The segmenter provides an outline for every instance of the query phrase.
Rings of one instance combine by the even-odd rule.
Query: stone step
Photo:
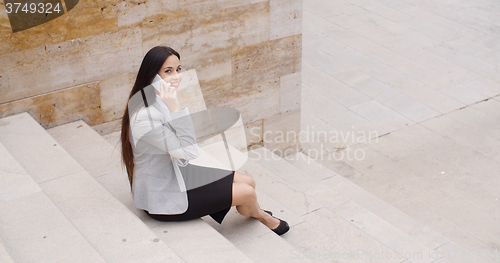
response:
[[[378,218],[373,219],[380,226],[384,226],[384,222],[380,218],[395,226],[401,231],[430,248],[439,247],[440,254],[436,254],[434,250],[425,254],[425,250],[419,252],[433,260],[437,257],[439,262],[486,262],[478,258],[469,259],[451,255],[458,249],[465,252],[459,245],[407,215],[348,180],[304,155],[302,158],[293,156],[286,160],[306,172],[315,179],[309,178],[301,181],[299,176],[295,183],[302,191],[313,193],[313,197],[326,207],[343,207],[343,214],[346,218],[346,211],[357,210],[354,202],[367,209],[361,211],[361,215],[369,219],[375,214]],[[355,248],[347,249],[330,239],[336,239],[322,233],[331,229],[325,229],[319,230],[309,222],[305,221],[261,191],[257,189],[261,206],[272,211],[286,211],[279,217],[286,218],[293,230],[282,237],[294,247],[288,252],[288,259],[337,260],[343,256],[342,261],[362,262],[370,260],[369,255],[370,250],[363,247],[361,250]],[[217,224],[210,219],[207,220],[210,224],[235,244],[241,244],[261,236],[267,229],[263,228],[258,222],[250,221],[242,228],[241,224],[242,216],[232,209],[225,220],[224,224],[231,224],[236,226],[226,228]],[[311,222],[317,222],[318,214],[320,218],[325,216],[339,220],[337,215],[322,211],[309,216]],[[328,188],[332,188],[338,192],[326,191],[322,187],[313,185],[315,180],[323,182]],[[369,247],[374,248],[379,248],[379,252],[388,251],[384,247],[372,242]],[[349,236],[343,236],[342,240],[347,243],[356,244]],[[244,232],[239,236],[236,227],[244,229],[250,229],[250,234]],[[320,245],[310,240],[329,240],[331,241],[322,241]],[[397,251],[392,251],[389,255],[398,256]],[[278,206],[271,206],[269,201],[273,201]],[[419,255],[417,251],[410,251],[415,254],[415,258]],[[211,151],[212,155],[217,156],[217,151]],[[239,170],[246,173],[245,167]],[[366,253],[358,256],[358,252]],[[385,236],[385,242],[390,242]],[[377,256],[373,251],[372,257]],[[346,223],[345,219],[339,222]],[[355,224],[350,222],[355,227],[359,227]],[[308,233],[317,230],[314,234]],[[404,258],[404,253],[399,256]],[[257,188],[262,187],[259,183]]]
[[[111,144],[102,137],[83,121],[77,121],[47,130],[68,152],[74,158],[86,169],[116,198],[121,202],[150,228],[155,234],[186,262],[226,262],[230,261],[251,262],[248,258],[223,236],[201,219],[182,222],[160,222],[152,219],[143,212],[134,207],[126,171],[121,168],[120,146],[116,141]]]
[[[422,223],[418,220],[363,189],[354,183],[330,170],[332,167],[326,167],[311,159],[299,152],[298,156],[291,156],[286,160],[303,170],[311,174],[326,174],[321,178],[321,182],[359,205],[368,211],[424,245],[435,254],[436,248],[440,256],[445,257],[452,262],[487,262],[477,256],[473,258],[451,256],[452,247],[461,251],[468,251],[451,240],[443,234],[434,230],[427,225]],[[358,171],[363,164],[355,161],[344,161],[341,171],[355,178],[365,178],[367,177],[359,174],[363,172],[370,173],[378,172],[374,169],[383,157],[373,158],[371,156],[372,152],[368,151],[368,148],[363,147],[367,154],[368,162],[374,165],[373,167],[365,168],[362,172]],[[380,172],[388,173],[392,173],[401,162],[401,160],[397,163],[388,163],[381,168],[379,167]],[[324,158],[320,160],[325,164],[332,165],[332,162],[326,162]],[[355,165],[355,166],[347,168],[347,165]],[[358,149],[353,146],[352,150]],[[431,257],[436,257],[433,253]],[[314,163],[318,165],[309,165]]]
[[[303,169],[300,169],[284,159],[278,158],[270,151],[264,148],[260,148],[253,151],[257,162],[274,173],[288,183],[310,196],[336,215],[339,216],[349,222],[397,253],[407,254],[415,253],[422,256],[421,258],[417,257],[413,257],[406,259],[410,262],[431,262],[437,259],[430,256],[429,252],[445,243],[434,244],[428,247],[378,216],[354,201],[322,183],[323,182],[311,174],[317,174],[319,172],[324,172],[324,168],[311,160],[306,160],[305,155],[296,154],[287,158],[290,161],[295,161]],[[342,180],[339,176],[333,176],[328,172],[324,175],[331,180],[335,179]],[[438,241],[445,242],[449,242],[449,240],[443,237]],[[377,200],[381,206],[384,202]],[[392,218],[395,220],[402,219],[402,217],[398,218]],[[348,182],[345,178],[344,185]],[[385,208],[390,207],[387,203]]]
[[[315,201],[310,195],[320,192],[324,192],[329,187],[299,179],[300,183],[292,185],[261,165],[258,161],[260,150],[269,151],[263,147],[249,152],[249,159],[238,171],[252,176],[257,181],[258,196],[269,196],[275,202],[283,203],[283,208],[275,211],[284,211],[289,213],[282,215],[275,213],[278,217],[288,220],[292,230],[281,237],[288,242],[288,249],[284,252],[276,255],[272,260],[285,261],[293,259],[308,260],[324,260],[333,261],[341,259],[347,262],[370,262],[373,258],[362,258],[349,252],[352,248],[342,246],[334,240],[339,236],[332,238],[328,235],[322,234],[325,230],[329,231],[333,227],[329,225],[326,229],[318,228],[303,218],[324,210],[322,205]],[[392,251],[379,242],[348,223],[337,215],[333,214],[329,217],[345,222],[341,234],[344,241],[348,240],[354,231],[358,237],[356,243],[362,242],[358,247],[367,247],[379,252]],[[258,231],[253,230],[254,236],[248,237],[242,242],[240,238],[235,242],[241,242],[246,245],[255,246],[268,243],[264,239],[268,234],[260,236]],[[225,153],[211,151],[212,155],[220,159],[224,158]],[[392,261],[380,260],[374,262],[400,262],[395,257]],[[258,200],[262,207],[267,208],[265,200]],[[393,251],[389,254],[396,256],[397,252]],[[235,156],[235,159],[245,158],[241,156]],[[227,238],[231,238],[229,232]],[[254,227],[261,227],[261,224]],[[275,155],[274,158],[280,159]],[[293,169],[300,172],[297,168]],[[266,247],[261,250],[265,251]],[[265,229],[262,231],[270,231]],[[256,258],[261,260],[264,258]]]
[[[145,225],[125,207],[108,192],[81,166],[30,116],[26,112],[18,115],[11,116],[0,120],[0,141],[11,154],[34,180],[42,190],[31,195],[24,196],[5,204],[7,208],[12,209],[12,213],[2,213],[2,217],[15,227],[10,227],[10,232],[15,231],[23,235],[32,235],[31,231],[41,236],[26,243],[26,249],[35,249],[41,238],[47,239],[51,236],[41,234],[48,229],[58,229],[66,224],[68,228],[74,228],[74,234],[70,231],[57,231],[54,235],[66,238],[63,243],[73,244],[72,238],[76,235],[81,235],[86,244],[96,251],[95,255],[101,257],[103,262],[155,262],[166,261],[181,262],[183,261]],[[58,257],[64,255],[74,257],[71,250],[61,250],[46,254],[47,257]],[[39,229],[31,229],[36,222],[43,222]],[[59,222],[58,218],[69,220],[67,223]],[[71,262],[76,260],[60,260],[64,262]],[[95,260],[86,260],[87,263]]]
[[[332,261],[339,260],[334,258],[347,252],[348,248],[339,245],[333,238],[328,238],[332,235],[316,235],[324,230],[317,227],[306,220],[304,220],[306,216],[316,213],[318,211],[325,210],[322,205],[317,202],[310,196],[286,182],[264,167],[255,161],[255,150],[249,152],[249,158],[243,167],[237,170],[253,177],[257,184],[257,188],[284,206],[284,208],[278,212],[285,211],[290,212],[287,214],[276,213],[276,216],[288,221],[291,227],[290,232],[281,237],[293,248],[287,250],[287,253],[283,253],[279,254],[281,260],[289,260],[293,259],[308,260],[314,261],[319,259]],[[387,251],[388,249],[377,241],[350,225],[348,231],[352,232],[353,230],[360,234],[365,234],[359,240],[365,245],[370,245]],[[318,250],[319,247],[311,245],[309,241],[318,239],[327,240],[330,242],[320,245],[323,250]],[[343,259],[352,262],[364,262],[361,258],[349,257]],[[290,215],[299,216],[299,221],[292,216]],[[261,202],[261,206],[265,208],[265,202]],[[307,229],[315,229],[308,233]],[[292,234],[297,227],[297,233]],[[320,254],[324,252],[327,254]]]
[[[249,257],[256,262],[290,262],[293,258],[294,251],[301,252],[284,238],[288,233],[281,237],[278,236],[257,220],[240,215],[234,207],[226,217],[223,226],[220,226],[211,219],[203,218],[208,222],[223,235],[232,242]],[[263,183],[248,171],[261,169],[262,167],[248,159],[247,155],[229,145],[229,147],[234,163],[245,164],[235,170],[249,175],[255,178],[257,185],[256,190],[259,204],[261,208],[272,211],[274,216],[285,219],[291,227],[304,222],[303,219],[298,216],[296,212],[306,208],[297,206],[296,211],[287,208],[279,201],[274,198],[277,196],[271,196],[261,189],[268,187],[269,182]],[[220,162],[224,162],[227,157],[226,151],[219,150],[223,148],[222,142],[204,146],[203,149],[209,153],[212,157]],[[310,262],[309,258],[301,258],[295,257],[304,262]],[[289,197],[294,193],[287,192]]]
[[[349,171],[352,180],[389,202],[400,210],[423,223],[433,229],[439,230],[442,235],[453,241],[438,248],[444,252],[446,247],[460,247],[460,251],[475,251],[480,253],[488,248],[491,252],[491,247],[477,238],[477,233],[473,236],[465,225],[458,225],[456,221],[468,221],[472,217],[480,218],[484,224],[479,224],[474,227],[484,228],[493,224],[484,220],[492,220],[491,216],[480,216],[485,213],[481,208],[461,199],[460,191],[471,191],[465,184],[462,189],[450,187],[446,183],[441,172],[449,173],[455,169],[462,170],[458,166],[454,167],[443,161],[444,165],[439,164],[441,158],[425,152],[419,149],[409,147],[404,141],[391,138],[391,142],[385,140],[399,132],[379,138],[379,143],[356,145],[350,149],[355,151],[362,150],[366,154],[363,162],[345,159],[341,162],[344,168],[342,172]],[[479,254],[473,258],[453,257],[451,253],[444,254],[451,262],[485,262]],[[378,186],[383,185],[390,186],[389,191]],[[324,157],[322,163],[326,166],[335,162],[325,162]],[[336,185],[333,181],[325,180],[324,183]],[[455,155],[456,147],[453,151],[449,151],[448,155]],[[419,180],[419,176],[426,176],[428,180]],[[473,213],[467,213],[463,211],[478,211]],[[492,201],[481,203],[485,206]],[[447,142],[441,138],[439,142]],[[404,193],[398,193],[401,188]],[[435,144],[428,144],[435,148]],[[494,167],[495,163],[488,164]],[[428,205],[431,201],[434,205]]]
[[[345,197],[355,202],[369,211],[397,228],[406,234],[423,244],[430,249],[435,249],[450,241],[449,239],[396,208],[360,187],[354,183],[330,170],[301,152],[284,159],[304,172],[310,174],[323,174],[328,175],[323,178],[322,183],[328,186]]]
[[[311,197],[286,182],[253,160],[249,159],[247,163],[240,171],[251,176],[256,179],[257,187],[276,200],[283,198],[288,200],[280,200],[286,208],[299,215],[307,224],[290,224],[291,228],[290,233],[294,232],[295,228],[312,227],[317,230],[310,233],[298,230],[304,236],[292,235],[286,234],[286,239],[289,243],[294,245],[297,250],[292,250],[287,256],[288,258],[292,257],[294,253],[299,255],[314,254],[320,252],[313,247],[309,247],[306,240],[314,240],[319,237],[315,235],[318,231],[324,233],[332,243],[325,244],[332,252],[331,260],[336,260],[335,256],[347,253],[348,255],[351,249],[366,248],[373,252],[388,251],[392,251],[376,240],[354,226],[350,224],[344,219],[325,208]],[[310,207],[309,203],[313,203],[315,208],[310,211],[302,212],[301,206]],[[364,261],[361,257],[347,256],[345,259]],[[332,214],[327,217],[314,217],[314,215],[321,215],[326,212]],[[347,240],[355,236],[356,238],[347,246],[345,245]],[[380,261],[375,260],[372,262],[401,262],[396,260]],[[305,247],[313,250],[300,250]],[[285,220],[289,220],[286,216],[281,218]],[[343,244],[339,247],[337,244]],[[310,220],[314,219],[318,218],[318,220]]]
[[[0,262],[106,262],[95,249],[65,216],[52,202],[33,179],[8,151],[4,146],[0,143],[0,186],[0,241]],[[2,127],[8,123],[4,119],[0,119],[0,134],[4,135]]]
[[[294,226],[286,236],[282,237],[296,248],[290,252],[290,258],[295,259],[300,259],[305,258],[315,262],[317,261],[322,262],[331,262],[366,263],[371,262],[361,257],[351,256],[346,248],[338,242],[337,236],[331,236],[322,229],[320,229],[307,221]]]
[[[9,263],[14,263],[14,261],[10,256],[3,245],[3,242],[0,242],[0,262]]]
[[[210,225],[245,254],[247,257],[256,262],[289,262],[294,256],[302,261],[309,262],[307,258],[299,258],[301,252],[293,245],[285,239],[278,236],[258,221],[254,219],[240,215],[234,207],[229,212],[221,225],[208,216],[202,218],[206,223]],[[223,141],[209,143],[199,147],[203,150],[201,156],[192,162],[198,165],[206,165],[226,169],[230,169],[223,164],[227,163],[227,154],[224,150]],[[297,215],[258,188],[256,190],[259,203],[263,209],[273,211],[274,215],[281,218],[286,218],[288,223],[292,226],[305,222]],[[234,163],[245,163],[245,155],[230,145],[229,145],[233,158]],[[117,135],[113,135],[114,141],[109,141],[113,144],[116,144]],[[297,255],[292,254],[297,252]]]
[[[238,213],[234,206],[225,218],[222,226],[208,217],[201,218],[224,236],[251,259],[255,262],[289,262],[291,259],[291,252],[298,250],[284,238],[288,233],[281,237],[274,233],[256,219],[246,217]],[[257,188],[256,190],[259,204],[262,208],[273,212],[273,215],[282,218],[286,218],[290,226],[293,226],[304,222],[300,217],[289,211],[285,207]]]

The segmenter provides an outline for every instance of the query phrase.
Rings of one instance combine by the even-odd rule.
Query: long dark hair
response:
[[[180,55],[176,51],[169,47],[163,46],[156,46],[148,51],[142,62],[137,75],[135,83],[129,95],[129,101],[133,95],[140,91],[144,88],[151,84],[154,78],[159,71],[166,60],[169,56],[174,55],[180,59]],[[128,102],[122,119],[121,137],[122,153],[122,163],[125,167],[127,171],[129,181],[132,189],[133,182],[134,160],[133,151],[130,140],[130,125],[129,106]]]

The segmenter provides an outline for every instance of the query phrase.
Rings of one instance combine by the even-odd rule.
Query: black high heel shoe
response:
[[[271,230],[274,232],[279,235],[282,235],[289,231],[289,226],[287,222],[275,217],[273,217],[280,221],[280,223],[277,228]]]

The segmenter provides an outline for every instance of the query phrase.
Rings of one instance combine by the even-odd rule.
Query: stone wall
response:
[[[119,121],[144,54],[152,47],[161,44],[170,46],[179,51],[184,70],[196,69],[207,107],[224,106],[236,108],[241,112],[246,130],[249,147],[262,144],[280,154],[287,149],[297,149],[300,126],[300,111],[302,0],[144,0],[140,1],[110,0],[80,0],[77,6],[65,15],[42,25],[12,34],[4,4],[0,1],[0,117],[27,111],[46,128],[82,119],[103,134],[119,129]]]

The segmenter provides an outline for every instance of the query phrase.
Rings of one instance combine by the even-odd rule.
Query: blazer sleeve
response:
[[[154,150],[158,150],[164,153],[165,152],[178,159],[193,160],[199,156],[199,149],[197,144],[195,131],[189,111],[187,107],[183,107],[177,112],[170,113],[172,120],[167,122],[164,120],[163,116],[158,110],[153,107],[148,107],[140,110],[138,113],[132,129],[135,144],[148,145],[154,147]]]

